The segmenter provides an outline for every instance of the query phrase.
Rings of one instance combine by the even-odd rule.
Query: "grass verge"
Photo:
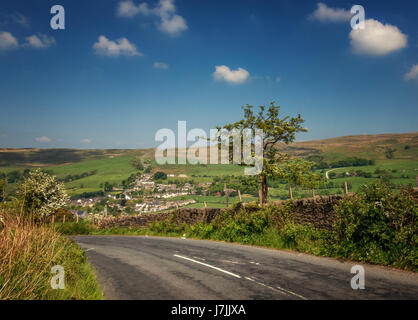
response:
[[[38,300],[42,299],[53,300],[85,299],[94,300],[104,298],[94,274],[85,254],[78,245],[68,239],[63,235],[57,232],[55,228],[49,225],[36,225],[27,220],[23,221],[16,218],[16,215],[2,213],[0,232],[0,300]],[[65,289],[52,289],[51,284],[52,275],[51,267],[58,264],[64,268]]]

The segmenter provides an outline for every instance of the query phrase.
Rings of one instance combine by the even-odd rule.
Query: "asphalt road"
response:
[[[219,242],[174,238],[131,236],[77,236],[72,238],[85,250],[96,272],[100,284],[107,299],[237,299],[241,300],[254,299],[418,299],[418,274],[358,263],[343,262],[333,259],[317,257],[304,254]],[[352,265],[361,264],[365,271],[365,289],[352,290],[350,283],[353,276],[350,272]]]

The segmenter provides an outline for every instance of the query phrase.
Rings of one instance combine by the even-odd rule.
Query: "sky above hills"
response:
[[[418,36],[418,1],[363,1],[366,20],[364,30],[353,30],[350,25],[352,2],[339,1],[179,0],[137,1],[44,1],[2,0],[0,7],[0,147],[134,148],[154,147],[160,143],[153,140],[159,128],[177,129],[177,120],[187,120],[187,129],[200,128],[207,130],[242,118],[241,105],[267,105],[272,100],[282,107],[283,114],[294,115],[301,114],[309,131],[298,136],[299,141],[347,135],[418,131]],[[65,9],[65,30],[53,30],[50,25],[51,7],[60,3]]]

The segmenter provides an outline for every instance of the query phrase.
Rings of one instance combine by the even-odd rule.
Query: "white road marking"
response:
[[[258,284],[268,288],[274,291],[280,292],[281,293],[287,296],[288,296],[288,293],[284,290],[277,289],[273,287],[267,285],[263,283],[257,281],[249,277],[246,277],[244,278],[250,281],[254,282]]]
[[[278,291],[286,295],[293,295],[298,297],[304,300],[308,300],[307,298],[293,292],[289,290],[282,288],[278,286],[275,288],[272,287],[264,284],[249,277],[245,277],[245,279],[252,281],[260,285],[264,286],[273,290]]]
[[[198,259],[205,261],[206,259],[195,256],[193,256],[193,258]],[[180,251],[175,251],[178,252]]]
[[[277,292],[279,292],[287,296],[292,295],[300,298],[304,300],[308,300],[307,298],[301,295],[295,293],[289,290],[276,286],[276,288],[273,287],[265,284],[254,279],[249,277],[244,277],[244,279],[251,281],[265,287]],[[242,278],[241,276],[217,267],[213,266],[209,264],[198,261],[187,257],[175,254],[173,255],[176,257],[181,258],[195,263],[200,264],[205,266],[222,272],[228,274],[237,278]],[[196,258],[198,257],[193,257]]]
[[[84,251],[87,252],[91,250],[94,250],[96,248],[90,248]]]
[[[219,271],[224,273],[228,274],[237,278],[241,278],[242,277],[238,275],[220,268],[210,265],[206,263],[201,262],[187,257],[175,254],[174,256],[177,257],[190,261],[200,264],[205,266]]]
[[[280,288],[278,289],[285,291],[288,293],[298,297],[304,300],[309,300],[309,299],[301,295],[295,293],[289,290],[279,287],[276,288]]]
[[[236,261],[226,260],[220,260],[218,261],[223,262],[235,264],[243,264],[241,263]]]

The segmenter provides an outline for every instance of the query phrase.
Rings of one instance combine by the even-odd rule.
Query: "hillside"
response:
[[[326,139],[302,142],[297,142],[289,146],[283,148],[294,154],[302,156],[322,155],[324,159],[329,161],[338,160],[348,157],[353,157],[353,156],[376,160],[381,159],[386,159],[385,152],[385,148],[388,147],[395,149],[394,158],[399,159],[411,159],[418,160],[418,132],[411,132],[413,133],[392,134],[364,135],[353,135]]]
[[[394,156],[397,159],[411,159],[418,160],[418,132],[411,133],[367,135],[354,135],[318,140],[300,142],[296,142],[288,146],[283,145],[283,150],[287,151],[293,155],[305,157],[316,155],[322,155],[325,160],[332,161],[354,156],[372,159],[385,159],[385,147],[396,149]],[[69,164],[91,159],[100,159],[109,157],[130,156],[153,158],[154,154],[153,149],[39,149],[24,149],[0,148],[0,167],[13,166],[31,167],[32,166],[45,166]]]
[[[8,189],[13,190],[15,185],[10,177],[14,173],[18,173],[16,182],[22,181],[23,170],[38,167],[48,170],[61,179],[67,179],[66,186],[71,195],[101,191],[105,181],[117,187],[132,174],[137,172],[131,162],[133,158],[154,159],[154,149],[89,149],[85,150],[69,149],[0,149],[0,174],[8,176]],[[283,149],[293,156],[302,157],[318,161],[330,162],[346,159],[350,157],[357,157],[375,161],[375,165],[362,166],[361,170],[368,172],[374,177],[377,170],[391,170],[392,181],[397,184],[415,184],[415,178],[418,168],[418,132],[400,134],[358,135],[339,137],[327,139],[294,143],[288,146],[283,145]],[[185,175],[182,179],[192,180],[198,183],[205,182],[212,182],[214,177],[235,176],[243,175],[243,168],[236,165],[165,165],[161,166],[153,162],[152,171],[163,171],[169,174],[174,174],[177,180],[180,174]],[[338,176],[333,181],[338,184],[349,181],[356,190],[360,185],[374,179],[360,176],[343,177],[342,174],[351,170],[358,170],[358,167],[344,167],[331,170]],[[395,150],[392,158],[388,159],[385,152],[388,148]],[[321,174],[325,175],[325,170],[320,170]]]

